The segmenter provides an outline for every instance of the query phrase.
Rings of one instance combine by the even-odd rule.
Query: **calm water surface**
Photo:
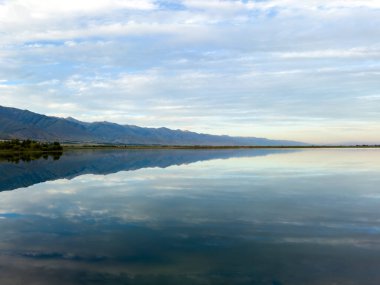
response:
[[[0,162],[0,284],[74,284],[266,284],[270,285],[339,284],[380,284],[380,150],[372,149],[311,150],[227,150],[205,151],[201,150],[153,151],[95,151],[65,153],[58,161],[50,157],[29,162]]]

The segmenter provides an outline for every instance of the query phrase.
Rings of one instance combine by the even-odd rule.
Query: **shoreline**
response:
[[[380,145],[369,145],[347,146],[197,146],[161,145],[121,145],[123,146],[115,145],[63,145],[63,150],[58,151],[24,150],[20,151],[6,150],[0,150],[0,154],[34,154],[38,153],[47,154],[61,153],[66,151],[77,150],[174,150],[178,149],[187,150],[206,150],[247,149],[380,149]]]
[[[325,149],[346,148],[350,149],[361,148],[380,148],[380,145],[369,145],[347,146],[201,146],[197,145],[193,146],[169,145],[124,145],[120,146],[116,145],[63,145],[63,149],[66,150],[95,149],[93,150],[102,149],[129,150],[140,149],[145,149],[149,150],[158,149],[186,149],[197,150],[216,149],[214,150],[223,149]]]

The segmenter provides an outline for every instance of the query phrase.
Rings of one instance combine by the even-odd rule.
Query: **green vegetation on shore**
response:
[[[13,139],[15,140],[4,141],[0,141],[0,151],[5,152],[17,152],[21,153],[30,152],[61,152],[63,151],[63,147],[61,146],[59,142],[48,143],[46,142],[39,142],[31,140],[23,140]]]
[[[33,141],[34,140],[20,140],[16,139],[14,140],[4,141],[0,141],[0,161],[5,161],[17,163],[21,161],[29,161],[36,160],[42,158],[47,159],[51,156],[53,160],[58,160],[63,153],[63,147],[57,142],[50,143]]]

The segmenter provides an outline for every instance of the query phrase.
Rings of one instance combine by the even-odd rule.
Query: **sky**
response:
[[[109,121],[146,127],[166,127],[205,133],[295,140],[322,144],[345,143],[380,143],[380,0],[374,0],[157,0],[0,0],[0,105],[26,109],[43,114],[62,117],[72,117],[85,121]]]

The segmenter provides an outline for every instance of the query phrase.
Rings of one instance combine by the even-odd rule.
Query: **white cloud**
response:
[[[281,8],[295,9],[314,10],[337,9],[343,9],[348,8],[346,9],[357,8],[366,8],[375,9],[380,8],[380,3],[376,0],[310,0],[306,1],[290,0],[270,0],[256,3],[257,7],[268,8],[272,8],[276,7]],[[249,2],[254,2],[253,0]]]
[[[309,51],[291,52],[287,52],[279,53],[278,56],[284,58],[295,58],[293,59],[300,58],[342,58],[365,57],[380,57],[380,48],[372,48],[362,47],[360,48],[353,48],[343,49],[337,50],[339,49],[316,50]]]
[[[362,100],[375,101],[380,101],[380,94],[373,94],[369,95],[363,96],[359,96],[356,98]]]
[[[380,3],[376,0],[310,0],[306,1],[292,0],[276,0],[260,1],[250,0],[246,1],[236,0],[210,0],[206,1],[196,0],[184,0],[183,3],[187,8],[206,10],[236,12],[246,10],[259,10],[264,11],[272,9],[280,9],[287,12],[297,10],[312,11],[316,12],[319,11],[325,13],[335,9],[336,13],[338,9],[350,9],[359,8],[376,9],[380,8]]]
[[[222,10],[231,12],[232,11],[236,11],[244,9],[251,9],[255,7],[254,2],[249,1],[249,2],[238,1],[220,0],[210,0],[206,1],[198,0],[184,0],[183,3],[186,7],[196,9],[218,10]]]
[[[125,28],[122,24],[117,28],[118,21],[112,21],[112,14],[126,12],[132,15],[136,11],[145,12],[155,10],[156,6],[152,0],[99,0],[95,1],[87,0],[50,0],[46,1],[36,0],[17,0],[15,1],[6,1],[0,5],[0,17],[1,21],[0,30],[3,34],[0,43],[9,44],[15,41],[20,42],[25,42],[35,40],[46,40],[69,39],[86,36],[100,35],[103,33],[112,32],[118,28]],[[97,17],[111,16],[109,23],[99,23]],[[99,33],[95,32],[99,28]]]
[[[75,13],[81,14],[96,13],[106,13],[118,9],[147,10],[151,10],[156,8],[155,4],[150,0],[95,0],[97,1],[89,0],[67,0],[63,1],[59,0],[19,0],[9,1],[0,4],[0,15],[3,21],[16,21],[24,17],[38,20],[57,17],[58,16]]]
[[[379,101],[372,94],[377,94],[379,87],[380,21],[377,17],[380,1],[358,0],[305,1],[287,0],[255,1],[211,0],[207,1],[187,0],[164,4],[154,0],[124,1],[72,1],[57,1],[19,0],[0,2],[0,75],[1,103],[48,114],[77,117],[84,120],[106,120],[148,126],[163,126],[215,133],[226,133],[291,139],[307,133],[308,140],[320,138],[319,133],[327,122],[342,130],[345,122],[356,120],[373,128],[378,122]],[[309,128],[317,132],[305,132]]]

